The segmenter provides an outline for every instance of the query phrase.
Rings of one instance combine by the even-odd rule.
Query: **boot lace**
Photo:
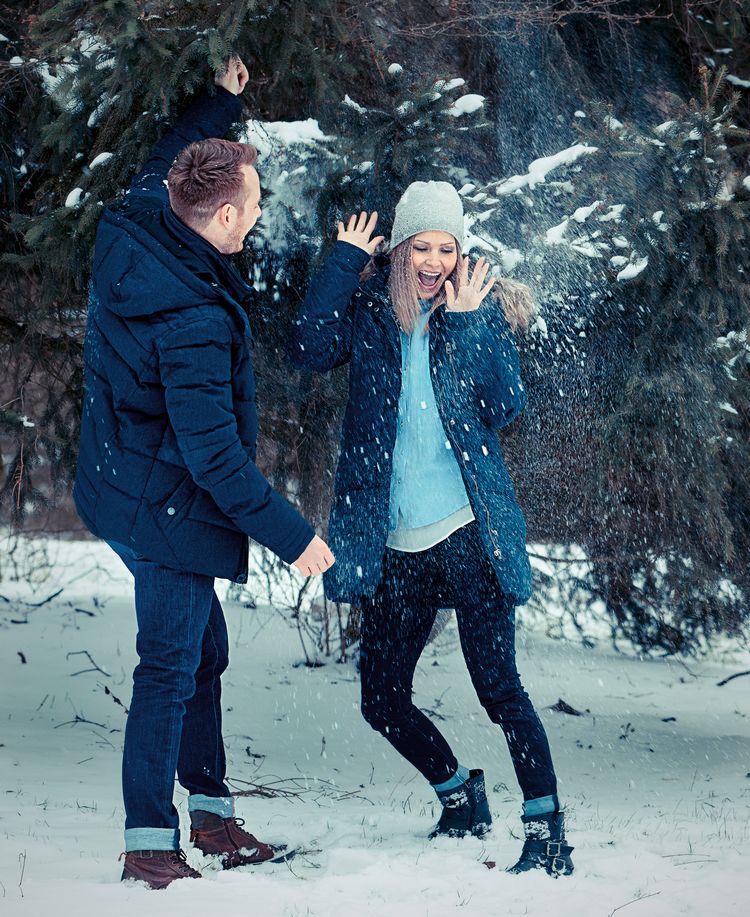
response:
[[[238,829],[241,836],[244,835],[244,839],[248,839],[254,844],[258,844],[257,838],[248,832],[244,830],[245,820],[237,817],[232,817],[226,820],[226,821],[233,825]]]
[[[200,877],[201,874],[190,866],[188,862],[184,850],[180,849],[175,851],[169,858],[169,860],[183,876],[194,878]]]

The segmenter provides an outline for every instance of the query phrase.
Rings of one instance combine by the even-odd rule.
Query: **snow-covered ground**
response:
[[[62,586],[59,597],[37,608],[0,601],[0,914],[122,917],[206,913],[272,915],[540,915],[605,917],[626,908],[628,916],[747,914],[750,836],[750,676],[717,686],[724,677],[749,667],[747,655],[718,653],[703,661],[643,660],[617,655],[604,645],[589,650],[521,628],[518,663],[548,729],[567,811],[577,873],[557,882],[542,874],[517,877],[482,865],[487,859],[505,867],[519,851],[519,796],[501,733],[487,720],[475,698],[451,626],[425,654],[415,679],[418,704],[433,711],[464,764],[485,768],[496,827],[487,842],[424,839],[438,813],[432,790],[358,715],[358,679],[351,663],[304,669],[297,634],[279,611],[226,605],[233,659],[225,680],[225,729],[231,786],[239,793],[263,785],[281,795],[239,797],[238,812],[258,836],[299,844],[313,852],[287,864],[221,873],[188,848],[190,863],[205,869],[203,882],[180,881],[161,893],[119,883],[123,815],[119,791],[120,755],[125,715],[115,698],[128,705],[134,654],[134,619],[128,579],[101,544],[62,544],[52,580],[36,590],[0,582],[2,596],[37,603]],[[547,709],[561,698],[586,715],[574,716]],[[185,795],[178,786],[175,794],[185,824]]]

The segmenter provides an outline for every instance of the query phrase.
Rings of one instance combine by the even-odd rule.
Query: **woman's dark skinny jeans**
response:
[[[557,794],[556,779],[545,730],[523,686],[515,664],[515,610],[512,601],[501,590],[480,540],[477,523],[473,521],[427,551],[409,553],[386,549],[382,581],[373,597],[363,602],[361,645],[362,715],[379,732],[434,785],[453,777],[459,762],[433,722],[412,703],[412,678],[439,608],[455,607],[462,649],[476,693],[491,720],[503,729],[524,801]]]

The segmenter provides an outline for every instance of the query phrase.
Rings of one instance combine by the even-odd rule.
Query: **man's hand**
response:
[[[234,55],[227,59],[224,70],[216,71],[214,79],[215,84],[221,86],[236,95],[239,95],[243,90],[249,79],[249,74],[244,64],[238,55]]]
[[[327,545],[321,538],[316,535],[302,554],[293,564],[300,572],[307,576],[316,576],[323,572],[333,565],[335,558]]]
[[[359,216],[353,215],[349,218],[346,229],[342,221],[338,223],[338,240],[347,242],[360,248],[372,256],[377,247],[384,240],[384,236],[378,236],[372,239],[370,238],[377,222],[378,213],[374,211],[369,215],[365,212],[361,212]]]

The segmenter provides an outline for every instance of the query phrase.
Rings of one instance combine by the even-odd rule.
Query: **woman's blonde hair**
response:
[[[527,331],[538,309],[533,293],[530,287],[525,284],[505,278],[498,278],[490,296],[501,303],[505,317],[514,333]]]
[[[413,331],[420,313],[418,285],[412,262],[413,236],[395,247],[390,253],[391,269],[388,284],[391,303],[400,326],[407,334]],[[531,290],[527,285],[505,278],[499,278],[490,295],[501,304],[506,318],[513,332],[525,332],[538,309]],[[460,286],[461,251],[457,241],[457,264],[449,278],[457,294]],[[446,301],[444,285],[433,300],[429,315]]]

